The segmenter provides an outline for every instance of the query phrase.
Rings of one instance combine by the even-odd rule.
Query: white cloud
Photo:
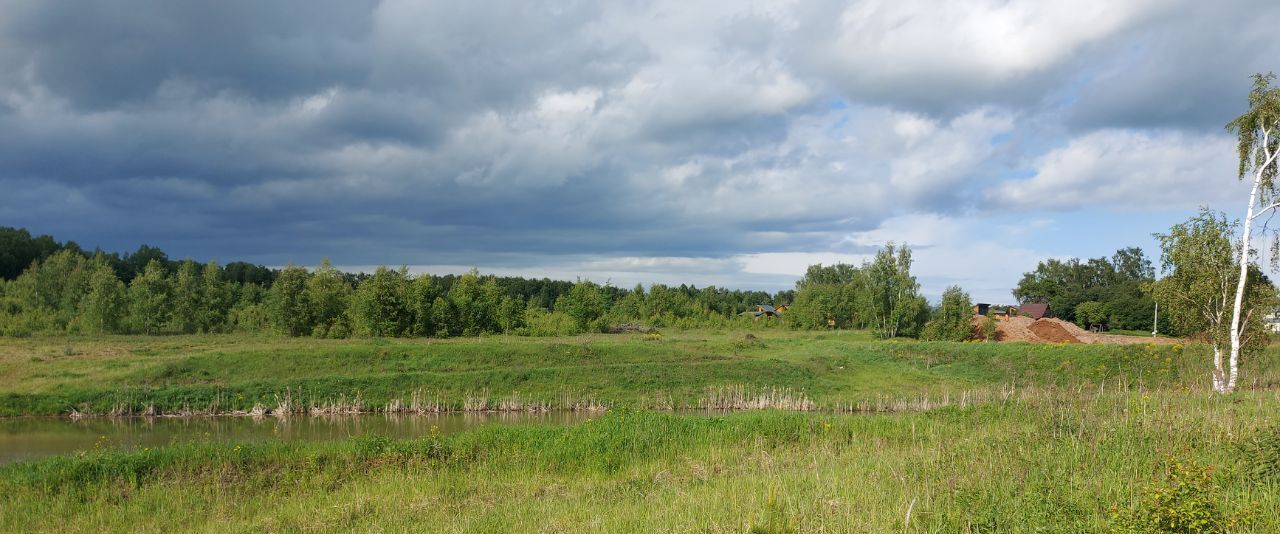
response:
[[[1006,302],[1012,299],[1009,292],[1023,272],[1034,269],[1037,263],[1050,255],[1019,244],[1017,226],[1007,230],[993,227],[990,221],[981,217],[951,217],[934,214],[911,214],[887,219],[877,229],[848,235],[841,241],[862,246],[881,246],[890,241],[908,245],[912,249],[913,273],[921,283],[923,294],[936,299],[948,285],[957,285],[969,292],[972,298],[985,302]]]
[[[1103,0],[979,0],[948,2],[921,0],[872,0],[846,4],[840,2],[834,10],[817,9],[804,29],[815,33],[811,40],[817,71],[832,78],[843,89],[859,95],[894,101],[912,100],[936,102],[974,97],[981,101],[1001,93],[1019,90],[1019,84],[1064,65],[1081,50],[1170,8],[1166,3],[1145,0],[1118,2]],[[821,19],[830,16],[835,15],[833,24]]]
[[[987,198],[997,206],[1025,209],[1075,209],[1108,205],[1118,209],[1187,209],[1202,205],[1213,205],[1240,197],[1243,186],[1236,180],[1234,159],[1235,147],[1231,139],[1222,134],[1194,134],[1177,131],[1136,131],[1111,129],[1094,132],[1071,140],[1066,146],[1052,150],[1034,160],[1035,175],[1028,179],[1006,182],[987,192]]]

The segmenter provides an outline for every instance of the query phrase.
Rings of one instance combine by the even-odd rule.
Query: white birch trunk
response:
[[[1280,153],[1271,153],[1269,138],[1271,129],[1264,127],[1262,131],[1262,143],[1260,149],[1263,153],[1263,162],[1255,168],[1254,178],[1243,228],[1239,262],[1240,266],[1240,276],[1237,285],[1233,308],[1230,339],[1229,370],[1221,389],[1214,387],[1224,393],[1234,391],[1238,376],[1238,365],[1241,348],[1242,307],[1247,284],[1247,269],[1249,262],[1249,253],[1253,219],[1280,206],[1280,203],[1272,203],[1260,209],[1255,213],[1259,193],[1263,185],[1263,179],[1267,168],[1275,163]]]
[[[1219,393],[1226,393],[1226,380],[1225,371],[1223,367],[1223,355],[1221,347],[1214,343],[1213,348],[1214,357],[1213,384],[1213,389]]]
[[[1238,360],[1241,347],[1241,321],[1243,300],[1247,282],[1247,270],[1249,263],[1249,249],[1254,211],[1262,179],[1262,169],[1258,169],[1255,175],[1244,222],[1239,262],[1239,273],[1233,307],[1230,335],[1229,371],[1226,377],[1222,377],[1221,356],[1215,348],[1215,371],[1219,374],[1215,378],[1215,390],[1221,393],[1230,393],[1234,388],[1238,366]]]

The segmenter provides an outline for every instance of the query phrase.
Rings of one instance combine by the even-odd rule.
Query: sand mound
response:
[[[1034,322],[1030,328],[1031,332],[1043,341],[1053,343],[1081,343],[1082,341],[1071,333],[1058,322],[1041,319]]]
[[[1028,317],[1019,316],[1015,317],[996,317],[996,341],[1020,341],[1038,343],[1076,343],[1093,344],[1097,343],[1118,344],[1139,344],[1152,343],[1161,344],[1176,343],[1185,341],[1177,338],[1156,338],[1136,336],[1126,336],[1089,332],[1072,323],[1052,318],[1045,318],[1034,320]],[[986,317],[973,316],[974,339],[981,339],[981,326]]]

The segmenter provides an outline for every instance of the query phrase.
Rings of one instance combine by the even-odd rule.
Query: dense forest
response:
[[[314,270],[292,265],[278,270],[245,262],[219,263],[172,259],[160,248],[143,245],[131,254],[85,249],[73,242],[59,242],[47,235],[34,236],[24,229],[0,227],[0,335],[21,336],[42,333],[107,333],[162,334],[245,332],[274,332],[291,336],[343,337],[354,336],[472,336],[485,334],[558,335],[601,330],[620,323],[682,327],[719,326],[756,319],[749,313],[761,304],[789,306],[779,323],[803,329],[866,328],[886,338],[899,336],[962,340],[971,337],[970,297],[958,287],[948,288],[937,307],[926,302],[911,271],[911,249],[890,243],[864,264],[811,265],[794,289],[772,293],[708,287],[654,285],[627,289],[581,280],[575,282],[486,275],[474,271],[460,275],[411,274],[404,268],[379,267],[374,273],[344,273],[325,261]],[[1154,279],[1154,269],[1139,248],[1126,248],[1109,258],[1044,262],[1021,279],[1013,294],[1021,301],[1049,302],[1058,317],[1085,324],[1101,323],[1120,329],[1151,328],[1153,305],[1148,287]]]
[[[346,273],[325,262],[314,270],[292,265],[278,270],[243,262],[222,264],[170,259],[164,251],[143,244],[134,254],[87,250],[72,242],[59,242],[49,236],[33,236],[24,229],[0,228],[0,335],[21,336],[42,333],[101,333],[166,334],[242,332],[274,332],[291,336],[343,337],[354,336],[472,336],[486,334],[555,335],[604,330],[620,323],[683,327],[720,326],[736,322],[754,323],[757,305],[791,305],[781,320],[767,319],[761,324],[784,324],[799,328],[871,328],[882,336],[968,337],[968,296],[952,287],[949,313],[930,309],[910,271],[910,250],[890,244],[866,265],[813,266],[795,289],[773,293],[707,287],[654,285],[626,289],[580,280],[576,282],[483,275],[475,271],[459,275],[410,274],[406,268],[379,267],[374,273]],[[946,317],[954,324],[942,329],[930,316]]]
[[[49,236],[32,236],[26,229],[0,228],[0,335],[17,336],[57,332],[162,334],[272,331],[294,336],[451,336],[502,333],[548,335],[600,330],[613,323],[638,322],[653,326],[695,326],[725,324],[761,304],[790,302],[794,291],[770,293],[707,287],[653,285],[626,289],[584,281],[577,282],[482,275],[474,271],[460,275],[411,274],[405,269],[379,268],[373,273],[343,273],[326,262],[314,270],[292,265],[279,270],[238,261],[224,265],[172,259],[160,249],[144,245],[132,254],[85,249],[73,242],[59,242]]]

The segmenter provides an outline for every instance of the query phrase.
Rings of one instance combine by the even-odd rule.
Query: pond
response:
[[[49,417],[0,418],[0,464],[105,448],[126,449],[163,446],[176,443],[203,442],[241,443],[277,439],[296,441],[339,440],[361,435],[377,435],[395,438],[410,438],[430,434],[433,428],[442,435],[494,424],[536,423],[561,425],[581,422],[593,416],[588,412],[551,412],[539,413],[513,412],[509,413],[452,413],[419,415],[371,414],[314,417],[258,418],[244,416],[87,418],[77,420]]]

